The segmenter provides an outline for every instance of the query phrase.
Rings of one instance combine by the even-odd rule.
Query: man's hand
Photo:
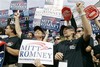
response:
[[[62,60],[63,58],[63,53],[59,52],[55,54],[55,59],[58,60]]]
[[[14,17],[15,19],[20,17],[20,14],[18,9],[17,12],[14,13]]]
[[[37,67],[45,67],[45,66],[41,64],[40,59],[35,59],[33,64]]]
[[[84,8],[83,3],[79,2],[77,3],[76,4],[76,8],[79,14],[82,14],[84,12]]]

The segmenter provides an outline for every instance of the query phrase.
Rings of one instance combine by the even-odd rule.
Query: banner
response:
[[[45,0],[45,5],[54,5],[54,0]]]
[[[43,8],[45,4],[45,0],[27,0],[27,8],[37,7],[42,8]]]
[[[91,23],[93,34],[97,34],[100,33],[100,29],[99,28],[95,23],[94,21],[91,21]]]
[[[36,8],[29,8],[29,12],[28,10],[29,14],[29,16],[34,16],[35,14]]]
[[[27,1],[11,1],[10,8],[12,10],[26,10],[27,8]]]
[[[0,10],[0,18],[8,18],[8,10]]]
[[[37,19],[35,17],[32,25],[34,29],[35,26],[40,26],[40,23],[41,19]]]
[[[60,29],[61,25],[65,24],[63,23],[65,22],[62,22],[60,18],[51,17],[45,16],[43,16],[41,20],[40,25],[43,29],[47,29],[51,30],[56,31],[58,32]]]
[[[56,7],[49,7],[49,9],[46,5],[45,8],[42,9],[44,9],[43,14],[43,16],[47,16],[59,18],[62,18],[61,9],[60,9]]]
[[[7,24],[7,20],[9,16],[8,15],[8,10],[1,10],[0,13],[0,27],[5,27]]]
[[[80,2],[82,2],[82,0],[66,0],[69,2],[75,3]]]
[[[5,27],[7,24],[7,18],[4,18],[0,19],[0,27]]]
[[[53,65],[53,43],[43,42],[44,41],[30,40],[25,40],[27,39],[23,40],[21,45],[19,54],[18,63],[33,63],[35,59],[40,59],[40,60],[42,64],[46,64]]]

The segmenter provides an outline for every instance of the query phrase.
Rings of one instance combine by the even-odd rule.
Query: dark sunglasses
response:
[[[78,30],[75,32],[81,32],[83,30]]]
[[[60,40],[60,38],[55,38],[55,40]]]

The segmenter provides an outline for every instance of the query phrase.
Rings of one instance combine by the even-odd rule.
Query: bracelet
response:
[[[80,17],[86,15],[85,11],[84,13],[80,14]]]

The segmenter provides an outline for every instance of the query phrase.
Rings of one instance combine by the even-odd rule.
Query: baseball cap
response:
[[[34,29],[34,33],[36,30],[40,30],[43,34],[45,34],[43,30],[40,26],[35,26]]]
[[[66,27],[66,29],[71,29],[75,31],[74,27],[70,25],[67,26],[63,25],[62,25],[60,29],[60,33],[59,31],[61,37],[62,35],[63,37],[63,31]]]

